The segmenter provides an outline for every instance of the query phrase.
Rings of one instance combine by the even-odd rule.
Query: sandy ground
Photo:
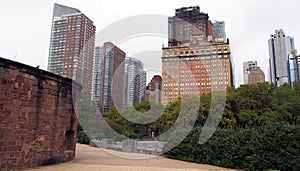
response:
[[[86,145],[77,144],[76,159],[73,161],[66,163],[29,169],[31,171],[228,171],[232,169],[221,168],[215,166],[200,164],[192,163],[176,160],[169,159],[161,156],[151,156],[143,154],[129,153],[118,152],[112,151],[107,152],[106,150],[98,148],[91,147]],[[127,159],[129,158],[146,158],[144,159]]]

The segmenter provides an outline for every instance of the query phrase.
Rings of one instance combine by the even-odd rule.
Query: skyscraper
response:
[[[258,67],[254,68],[252,68],[247,76],[248,76],[248,80],[247,84],[255,84],[260,83],[265,81],[265,75],[263,71]]]
[[[103,74],[104,68],[103,70],[104,64],[104,47],[102,46],[97,46],[96,48],[95,46],[94,57],[93,75],[93,79],[92,84],[93,82],[92,91],[92,101],[96,102],[97,107],[100,109],[100,104],[102,103],[102,99],[101,97],[103,93],[102,94],[103,78]]]
[[[92,97],[93,101],[95,101],[99,111],[103,114],[107,113],[110,109],[113,104],[120,109],[123,105],[123,100],[124,78],[124,70],[125,64],[124,66],[125,56],[126,56],[125,52],[120,49],[111,42],[107,42],[101,47],[96,47],[95,54],[95,61],[93,79],[93,93]]]
[[[285,35],[284,31],[281,28],[280,30],[276,30],[274,35],[271,35],[271,37],[268,42],[269,44],[269,53],[270,59],[269,57],[270,67],[270,79],[271,83],[273,83],[278,87],[284,84],[285,83],[290,83],[289,79],[290,80],[294,78],[290,78],[289,73],[290,71],[288,66],[290,62],[289,61],[289,55],[292,54],[292,51],[295,50],[294,43],[294,38]]]
[[[300,55],[296,55],[297,68],[298,74],[298,82],[300,82]]]
[[[161,103],[162,97],[162,77],[159,75],[154,75],[150,82],[149,82],[147,87],[148,95],[148,99],[146,100],[150,101],[153,101]]]
[[[48,71],[52,72],[56,74],[70,78],[80,83],[87,92],[87,96],[91,96],[92,82],[92,73],[94,49],[95,35],[95,26],[93,25],[93,21],[83,14],[80,10],[55,3],[53,13],[51,34],[49,54],[48,63]]]
[[[169,23],[168,28],[168,35],[169,41],[168,45],[171,46],[177,46],[178,44],[182,44],[190,42],[192,37],[195,36],[200,40],[198,41],[206,41],[208,36],[212,34],[211,21],[209,21],[209,17],[207,13],[200,12],[200,7],[198,6],[193,6],[189,7],[185,7],[181,8],[175,10],[175,16],[171,17],[169,17],[168,22]]]
[[[175,17],[169,17],[169,42],[168,47],[162,47],[162,78],[163,104],[165,104],[176,99],[179,95],[187,94],[197,96],[214,91],[223,90],[233,85],[230,45],[227,41],[216,42],[212,39],[209,40],[208,37],[211,36],[211,23],[208,19],[208,14],[200,12],[200,9],[198,6],[192,7],[176,9],[176,13]],[[178,17],[190,22],[181,24],[182,21],[175,18]],[[173,37],[180,39],[173,40]]]
[[[124,84],[123,98],[123,106],[132,105],[141,101],[145,100],[146,86],[146,73],[143,69],[144,64],[141,61],[134,58],[126,57],[125,60]]]
[[[297,51],[295,50],[293,50],[291,55],[290,53],[288,56],[287,68],[288,72],[288,82],[293,88],[293,83],[299,81],[298,69],[297,64],[297,57],[296,55]]]
[[[225,26],[225,22],[223,21],[214,21],[212,24],[212,35],[216,38],[214,39],[218,42],[225,42],[227,41],[226,37]]]
[[[221,43],[203,42],[196,45],[192,45],[188,44],[175,47],[163,47],[162,65],[163,81],[163,103],[166,104],[171,101],[175,100],[179,96],[184,94],[195,95],[199,95],[219,90],[224,90],[228,87],[233,86],[232,77],[231,56],[229,43]]]
[[[244,80],[244,84],[248,84],[248,76],[250,72],[253,68],[257,68],[257,61],[246,61],[248,62],[243,62],[243,72]]]

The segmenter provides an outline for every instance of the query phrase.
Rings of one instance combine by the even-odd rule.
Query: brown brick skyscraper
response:
[[[70,78],[76,81],[81,84],[86,91],[88,91],[88,96],[90,96],[92,87],[92,74],[93,62],[95,35],[95,27],[92,20],[91,20],[77,9],[57,4],[54,4],[54,9],[53,13],[52,26],[50,45],[48,64],[48,70],[56,74]]]
[[[265,75],[263,71],[258,67],[251,69],[249,74],[248,75],[248,83],[251,84],[256,84],[261,82],[265,82]]]
[[[179,96],[186,94],[194,96],[198,96],[215,91],[222,91],[229,87],[233,86],[233,78],[231,60],[231,53],[229,41],[218,41],[212,34],[211,23],[209,19],[208,14],[200,12],[199,6],[193,7],[185,7],[175,10],[176,12],[174,17],[169,17],[169,40],[168,47],[162,47],[162,101],[165,105],[169,102],[174,100]]]
[[[148,93],[149,91],[147,99],[149,101],[151,100],[161,103],[162,97],[161,90],[162,92],[162,77],[159,75],[154,75],[152,79],[151,78],[151,82],[148,85]]]

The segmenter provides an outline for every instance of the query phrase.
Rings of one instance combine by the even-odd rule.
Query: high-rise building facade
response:
[[[228,87],[233,86],[232,76],[231,57],[230,47],[228,43],[221,43],[203,42],[194,46],[189,44],[175,47],[165,47],[161,50],[163,50],[162,64],[163,82],[163,103],[166,104],[171,101],[175,100],[179,96],[184,94],[195,95],[199,95],[208,93],[213,91],[224,90]]]
[[[187,94],[197,96],[214,91],[224,90],[228,87],[233,86],[233,78],[231,60],[231,54],[229,41],[224,42],[224,41],[217,42],[212,39],[208,39],[212,34],[211,23],[208,19],[208,14],[201,13],[199,7],[190,7],[186,8],[181,8],[176,10],[176,16],[190,23],[181,25],[177,23],[173,26],[174,21],[174,17],[169,17],[169,42],[168,47],[162,47],[162,89],[163,95],[162,102],[165,104],[176,99],[179,95]],[[173,41],[173,37],[178,37],[180,41]]]
[[[289,61],[289,55],[295,50],[294,43],[294,38],[285,35],[284,31],[281,28],[280,30],[276,30],[274,35],[271,35],[271,37],[268,42],[269,44],[269,53],[270,59],[269,57],[270,67],[270,79],[271,83],[273,83],[278,87],[286,83],[290,83],[291,78],[289,78],[289,68],[288,66],[290,62]]]
[[[288,82],[293,88],[293,83],[296,82],[300,81],[299,80],[298,70],[297,63],[296,51],[293,51],[291,55],[290,53],[288,56],[287,68],[288,72]]]
[[[104,47],[102,46],[96,46],[94,52],[94,60],[93,73],[93,77],[92,96],[92,101],[96,102],[97,107],[100,109],[100,104],[102,104],[102,99],[101,97],[103,93],[102,94],[103,80],[103,74],[104,68],[103,70],[104,64]]]
[[[300,55],[296,55],[296,60],[298,75],[298,82],[300,82]]]
[[[248,76],[250,72],[253,68],[257,68],[258,67],[257,65],[257,61],[245,61],[247,62],[243,62],[243,72],[244,80],[244,84],[248,84],[249,83],[248,80]]]
[[[139,60],[134,58],[126,57],[125,60],[124,82],[123,101],[123,106],[133,105],[133,104],[144,101],[145,100],[146,90],[146,73],[143,69],[144,64]]]
[[[200,7],[198,6],[194,6],[190,7],[186,7],[180,8],[175,10],[175,16],[171,17],[169,17],[168,22],[168,35],[169,41],[168,45],[171,46],[176,46],[179,44],[189,43],[191,38],[191,36],[195,36],[201,41],[206,41],[209,35],[212,35],[212,29],[208,14],[201,12],[200,11]]]
[[[54,8],[52,22],[52,27],[51,34],[49,55],[48,64],[48,71],[52,72],[56,74],[70,78],[80,83],[87,92],[88,96],[90,97],[92,86],[92,75],[93,61],[95,38],[95,27],[92,20],[91,20],[77,9],[65,6],[58,4],[54,4]]]
[[[93,101],[95,101],[97,106],[99,110],[102,114],[106,114],[110,109],[112,105],[114,105],[120,108],[123,106],[123,100],[124,78],[124,72],[125,64],[124,64],[126,53],[110,42],[106,42],[102,47],[95,47],[95,61],[93,79],[93,93],[92,97]]]
[[[147,98],[146,100],[150,101],[154,101],[160,103],[162,102],[162,77],[159,75],[154,75],[150,82],[148,83],[147,90],[147,94],[148,92]]]
[[[263,71],[258,67],[254,68],[252,68],[247,76],[248,76],[248,80],[247,84],[255,84],[265,82],[265,75]]]
[[[212,34],[217,42],[225,42],[227,41],[225,29],[225,22],[223,21],[214,21],[212,24]]]

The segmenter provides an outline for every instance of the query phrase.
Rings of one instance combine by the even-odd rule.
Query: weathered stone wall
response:
[[[58,76],[48,72],[12,61],[0,58],[0,170],[19,169],[69,161],[74,159],[76,142],[77,118],[77,99],[81,90],[81,86],[70,79]]]

